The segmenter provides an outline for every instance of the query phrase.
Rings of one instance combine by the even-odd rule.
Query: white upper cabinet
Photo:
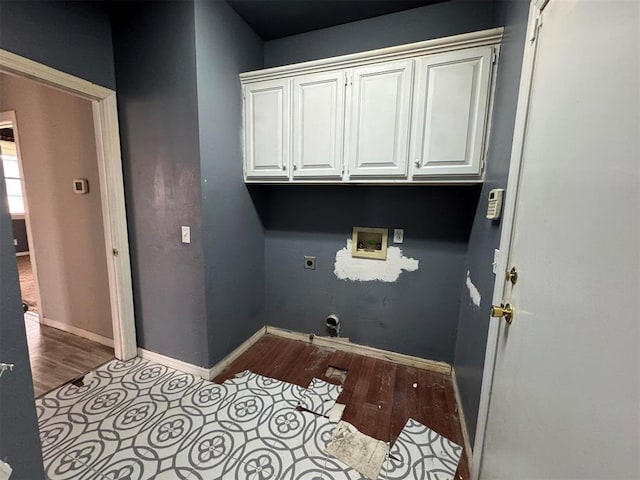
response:
[[[414,177],[423,176],[479,175],[481,171],[490,88],[490,83],[493,51],[493,47],[481,47],[427,56],[416,59],[416,79],[414,89],[415,100],[412,124],[411,147],[412,172]]]
[[[349,177],[377,176],[394,177],[406,177],[409,140],[409,123],[410,119],[413,60],[400,61],[379,64],[354,69],[351,74],[350,117],[348,135],[348,155]]]
[[[246,178],[254,178],[287,179],[289,175],[288,171],[290,150],[290,86],[290,79],[279,79],[248,84],[244,86],[245,170]]]
[[[293,178],[341,178],[343,169],[343,145],[345,101],[345,72],[339,71],[293,78],[293,112],[292,135],[293,159]]]

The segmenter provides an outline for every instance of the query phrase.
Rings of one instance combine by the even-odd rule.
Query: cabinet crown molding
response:
[[[457,50],[474,47],[496,45],[500,44],[503,36],[503,27],[467,33],[407,44],[317,60],[276,67],[241,73],[239,76],[242,83],[245,84],[272,79],[315,73],[338,68],[349,68],[365,64],[370,65],[376,63]]]

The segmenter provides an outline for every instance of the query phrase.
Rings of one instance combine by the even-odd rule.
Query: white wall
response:
[[[45,318],[112,338],[111,313],[100,196],[97,158],[91,105],[89,101],[43,86],[29,80],[0,74],[0,111],[15,110],[17,118],[17,124],[33,238],[32,247],[37,256],[37,271],[42,303],[40,309]],[[73,178],[86,178],[89,182],[89,195],[74,195],[72,183]]]

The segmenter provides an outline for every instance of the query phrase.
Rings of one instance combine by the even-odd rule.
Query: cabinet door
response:
[[[406,177],[407,167],[413,60],[386,63],[354,69],[352,75],[351,112],[348,147],[349,177],[368,176]]]
[[[273,178],[284,179],[288,178],[289,153],[290,149],[290,110],[290,96],[289,80],[284,79],[253,83],[245,85],[245,116],[244,120],[245,130],[245,172],[247,178]]]
[[[330,72],[296,78],[293,83],[293,178],[313,177],[338,178],[342,176],[343,154],[345,72]]]
[[[423,57],[417,60],[416,70],[415,95],[411,148],[412,171],[414,176],[431,175],[480,175],[484,143],[488,104],[490,95],[490,79],[492,59],[492,47],[481,47]]]

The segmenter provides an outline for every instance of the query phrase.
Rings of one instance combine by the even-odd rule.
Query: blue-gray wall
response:
[[[461,290],[458,279],[463,268],[468,238],[479,187],[431,186],[319,186],[278,186],[264,187],[261,211],[266,231],[266,311],[268,324],[301,332],[325,334],[325,318],[328,313],[337,313],[341,320],[342,335],[357,343],[452,363],[457,327],[457,312]],[[397,282],[356,282],[338,279],[334,273],[335,254],[345,246],[354,226],[397,228],[404,228],[405,241],[400,246],[405,256],[419,260],[419,270],[412,272],[403,272]],[[303,269],[304,255],[316,256],[316,270]]]
[[[266,303],[267,323],[299,331],[323,333],[322,323],[326,314],[333,311],[342,317],[344,335],[357,342],[432,359],[453,362],[462,285],[459,280],[464,272],[464,256],[467,250],[468,236],[477,204],[478,188],[434,187],[298,187],[282,186],[265,189],[265,203],[269,205],[265,218],[266,240]],[[265,42],[265,66],[274,66],[419,41],[500,26],[494,20],[492,2],[452,1]],[[402,246],[404,254],[421,260],[418,272],[403,273],[398,282],[390,284],[375,282],[355,283],[338,280],[332,272],[336,250],[344,247],[352,225],[405,228],[406,241]],[[302,255],[318,255],[318,268],[315,272],[302,269]]]
[[[264,49],[265,67],[271,67],[376,49],[491,28],[495,26],[493,11],[493,2],[486,0],[454,0],[336,26],[266,42]]]
[[[17,480],[34,480],[43,479],[44,475],[35,410],[34,394],[26,338],[24,319],[22,309],[11,222],[6,194],[5,181],[0,183],[0,362],[15,363],[14,371],[6,372],[0,378],[0,459],[10,464],[14,471],[11,478]],[[0,178],[4,178],[4,172],[0,161]]]
[[[463,285],[466,279],[466,270],[470,271],[471,279],[481,295],[482,301],[479,309],[472,306],[468,290],[464,287],[460,302],[460,309],[454,365],[466,421],[472,443],[475,436],[489,322],[489,309],[491,304],[495,277],[492,271],[493,251],[499,247],[501,223],[485,219],[488,191],[494,188],[505,188],[508,174],[524,44],[528,11],[528,1],[496,2],[496,23],[505,25],[505,33],[500,54],[495,96],[492,130],[489,147],[486,176],[471,233],[464,274],[458,280]]]
[[[102,4],[85,5],[71,2],[59,2],[1,1],[0,6],[0,48],[4,49],[112,89],[115,85],[111,33],[108,14]],[[3,183],[0,201],[0,359],[15,363],[16,367],[12,373],[6,373],[0,380],[0,459],[6,459],[14,469],[12,480],[36,480],[44,477],[39,439],[35,415],[35,405],[20,298],[12,231]]]
[[[37,1],[4,1],[0,2],[0,48],[109,88],[115,88],[115,79],[109,13],[105,2]]]
[[[205,313],[204,266],[201,219],[201,183],[196,72],[195,31],[194,5],[192,1],[156,1],[152,6],[143,2],[117,3],[112,12],[112,20],[122,154],[131,256],[137,334],[140,347],[204,367],[208,366],[207,326]],[[181,225],[191,225],[191,244],[181,244]]]
[[[242,116],[242,97],[238,73],[262,67],[262,41],[225,2],[197,1],[195,5],[199,132],[202,184],[202,215],[208,326],[209,365],[213,365],[264,325],[264,233],[253,202],[257,200],[243,183],[241,138]]]

